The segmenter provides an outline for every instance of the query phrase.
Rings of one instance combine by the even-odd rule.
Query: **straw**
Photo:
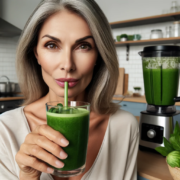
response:
[[[65,82],[64,85],[65,89],[64,87],[64,106],[67,107],[68,107],[68,82]]]

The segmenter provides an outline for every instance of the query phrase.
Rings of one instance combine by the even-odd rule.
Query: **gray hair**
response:
[[[93,77],[91,82],[86,89],[87,93],[87,99],[91,104],[91,110],[101,114],[104,113],[114,113],[119,107],[118,105],[113,103],[112,99],[116,89],[119,73],[119,66],[116,52],[113,38],[111,32],[110,26],[107,19],[104,14],[100,8],[94,0],[45,0],[40,2],[40,3],[28,20],[22,33],[17,50],[17,72],[20,84],[21,90],[25,97],[24,105],[29,104],[44,96],[48,93],[49,89],[42,77],[41,66],[38,64],[34,54],[33,49],[37,44],[38,36],[40,30],[44,22],[48,17],[61,10],[66,9],[79,15],[86,21],[89,27],[96,44],[99,53],[97,61],[97,64],[94,69]]]

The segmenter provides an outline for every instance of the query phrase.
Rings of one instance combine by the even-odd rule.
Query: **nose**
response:
[[[60,62],[60,69],[67,72],[73,72],[76,68],[73,58],[72,53],[70,49],[67,49],[63,51],[62,54]]]

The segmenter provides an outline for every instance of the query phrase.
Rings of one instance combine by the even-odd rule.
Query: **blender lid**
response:
[[[149,52],[152,51],[150,52],[155,51],[180,51],[180,46],[169,45],[165,45],[165,46],[160,45],[158,46],[152,46],[144,47],[143,52]]]

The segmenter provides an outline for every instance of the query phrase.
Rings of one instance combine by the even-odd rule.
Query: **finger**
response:
[[[53,129],[49,126],[45,124],[43,125],[37,126],[37,127],[34,132],[35,133],[42,135],[46,137],[52,141],[58,144],[63,147],[66,147],[69,143],[69,141],[59,132]]]
[[[31,136],[29,136],[26,140],[26,144],[36,144],[46,150],[50,152],[56,156],[57,157],[61,159],[66,159],[68,155],[67,155],[61,147],[55,143],[51,141],[44,136],[36,134],[31,134]]]
[[[34,157],[32,157],[22,153],[18,153],[16,157],[16,160],[21,170],[25,173],[30,173],[30,171],[33,171],[28,167],[30,167],[41,172],[50,173],[52,174],[54,170],[53,168],[49,167],[46,163],[41,161]]]
[[[57,159],[55,156],[48,152],[43,149],[37,145],[27,144],[25,144],[25,143],[21,145],[20,151],[28,155],[32,155],[32,156],[36,157],[41,160],[48,163],[49,164],[58,168],[62,168],[64,165],[64,163]]]

